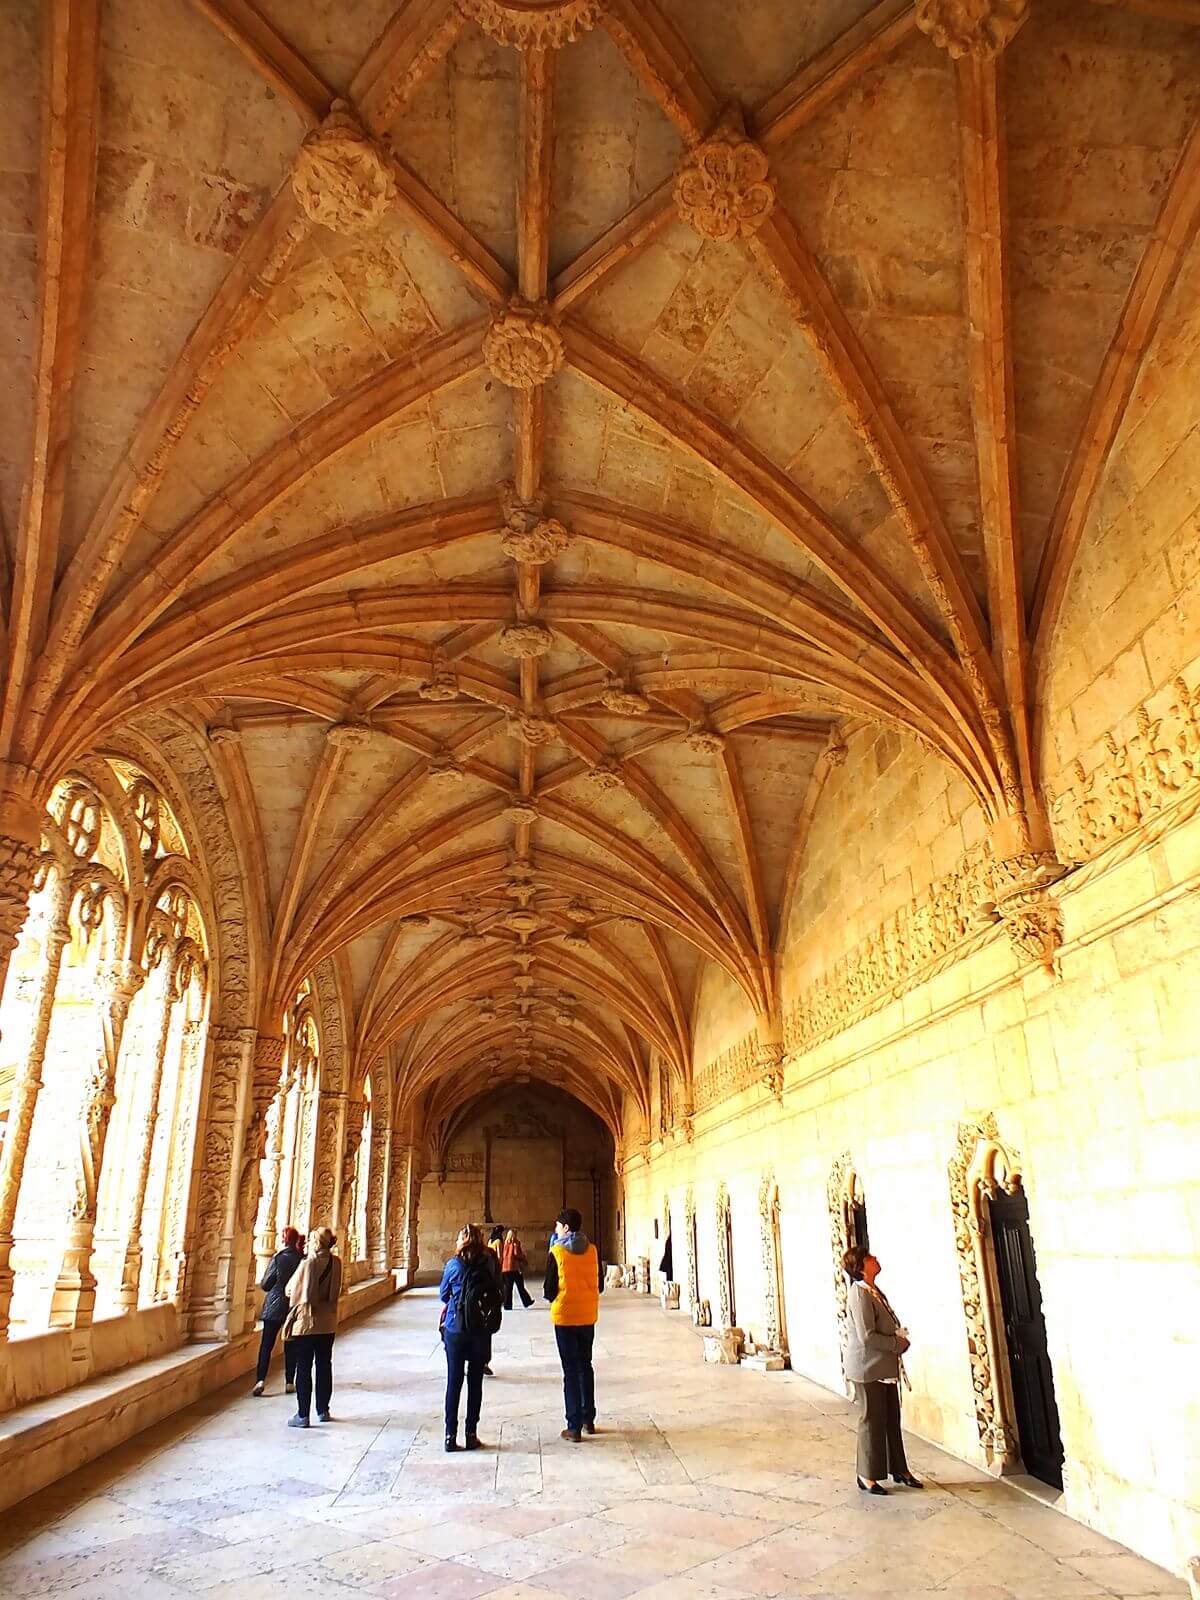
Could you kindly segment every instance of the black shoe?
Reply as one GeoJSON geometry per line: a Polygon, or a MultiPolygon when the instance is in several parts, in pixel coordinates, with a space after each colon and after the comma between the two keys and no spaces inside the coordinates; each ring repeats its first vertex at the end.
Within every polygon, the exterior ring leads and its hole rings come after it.
{"type": "Polygon", "coordinates": [[[445,1436],[444,1449],[446,1453],[457,1452],[460,1448],[454,1434],[445,1436]]]}
{"type": "Polygon", "coordinates": [[[481,1442],[476,1433],[467,1433],[465,1440],[465,1449],[469,1451],[476,1450],[482,1448],[481,1442]]]}
{"type": "Polygon", "coordinates": [[[589,1435],[596,1435],[596,1426],[594,1422],[585,1422],[583,1426],[583,1431],[589,1435]]]}
{"type": "Polygon", "coordinates": [[[860,1491],[879,1496],[885,1496],[889,1493],[880,1483],[876,1482],[869,1485],[859,1476],[856,1480],[860,1491]]]}
{"type": "Polygon", "coordinates": [[[577,1443],[581,1441],[582,1436],[580,1430],[572,1430],[568,1428],[564,1428],[559,1435],[562,1439],[577,1443]]]}
{"type": "Polygon", "coordinates": [[[915,1489],[920,1489],[924,1487],[923,1483],[910,1473],[900,1475],[892,1474],[892,1482],[915,1489]]]}
{"type": "Polygon", "coordinates": [[[318,1423],[330,1423],[332,1419],[331,1414],[328,1410],[324,1411],[318,1411],[317,1416],[318,1423]]]}
{"type": "Polygon", "coordinates": [[[493,1369],[488,1365],[484,1365],[482,1372],[483,1376],[492,1377],[495,1375],[493,1369]]]}

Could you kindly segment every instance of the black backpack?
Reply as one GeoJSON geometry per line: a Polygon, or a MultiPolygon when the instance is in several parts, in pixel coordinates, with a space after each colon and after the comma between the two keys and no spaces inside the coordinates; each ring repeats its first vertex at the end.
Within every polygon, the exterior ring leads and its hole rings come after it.
{"type": "Polygon", "coordinates": [[[500,1330],[502,1319],[502,1300],[500,1288],[493,1270],[484,1259],[466,1266],[459,1302],[460,1319],[463,1330],[468,1334],[493,1335],[500,1330]]]}

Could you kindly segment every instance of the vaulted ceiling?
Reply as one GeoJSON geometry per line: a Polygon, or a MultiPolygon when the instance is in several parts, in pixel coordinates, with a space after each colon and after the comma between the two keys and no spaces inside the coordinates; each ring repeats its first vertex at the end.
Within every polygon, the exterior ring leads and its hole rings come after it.
{"type": "Polygon", "coordinates": [[[903,727],[964,774],[990,821],[1027,841],[1039,810],[1028,706],[1094,490],[1200,203],[1200,15],[1191,1],[1002,0],[479,0],[49,0],[3,8],[4,389],[0,397],[0,502],[9,557],[3,738],[10,769],[42,785],[153,706],[208,730],[251,865],[271,952],[263,1015],[269,1022],[318,960],[337,958],[357,1017],[359,1059],[393,1050],[405,1093],[443,1121],[484,1085],[532,1071],[573,1090],[615,1125],[623,1092],[645,1107],[651,1051],[688,1080],[692,1002],[705,963],[724,968],[769,1038],[778,1022],[776,949],[812,790],[855,721],[903,727]]]}

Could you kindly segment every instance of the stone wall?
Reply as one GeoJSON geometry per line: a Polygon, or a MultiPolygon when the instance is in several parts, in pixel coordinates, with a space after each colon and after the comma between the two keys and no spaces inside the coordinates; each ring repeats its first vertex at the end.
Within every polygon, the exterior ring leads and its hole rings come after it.
{"type": "Polygon", "coordinates": [[[1066,1455],[1064,1509],[1176,1569],[1200,1544],[1197,1371],[1200,1362],[1200,1185],[1195,1181],[1200,1112],[1194,1017],[1183,997],[1200,991],[1200,822],[1191,820],[1145,851],[1064,891],[1066,941],[1058,981],[1036,967],[1020,970],[1000,933],[942,974],[790,1064],[783,1110],[756,1086],[699,1115],[694,1145],[653,1146],[651,1160],[627,1163],[628,1255],[651,1254],[654,1221],[668,1192],[676,1225],[677,1278],[687,1282],[682,1220],[689,1186],[697,1208],[700,1294],[717,1306],[716,1198],[719,1183],[728,1186],[733,1224],[738,1321],[761,1337],[766,1316],[758,1192],[768,1169],[779,1180],[786,1315],[793,1367],[835,1388],[841,1381],[827,1184],[835,1161],[848,1152],[864,1187],[872,1245],[884,1263],[884,1285],[914,1334],[906,1424],[969,1460],[983,1462],[948,1174],[961,1125],[994,1114],[1000,1137],[1020,1155],[1044,1300],[1066,1455]]]}

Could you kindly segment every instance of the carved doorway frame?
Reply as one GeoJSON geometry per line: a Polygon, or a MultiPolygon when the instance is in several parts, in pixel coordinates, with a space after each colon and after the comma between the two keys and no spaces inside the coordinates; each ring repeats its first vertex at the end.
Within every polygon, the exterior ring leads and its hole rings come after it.
{"type": "Polygon", "coordinates": [[[768,1168],[763,1176],[759,1192],[759,1213],[760,1217],[766,1332],[766,1341],[769,1348],[788,1358],[789,1354],[786,1319],[786,1302],[784,1288],[779,1189],[773,1170],[768,1168]]]}
{"type": "Polygon", "coordinates": [[[830,1220],[836,1313],[840,1360],[845,1349],[848,1315],[848,1283],[842,1262],[844,1254],[853,1242],[853,1219],[855,1208],[865,1206],[865,1196],[861,1179],[850,1152],[840,1153],[833,1163],[827,1185],[827,1198],[830,1220]]]}
{"type": "Polygon", "coordinates": [[[1001,1193],[1013,1195],[1023,1188],[1023,1166],[1019,1153],[1002,1140],[994,1113],[959,1123],[955,1151],[948,1165],[952,1215],[974,1396],[976,1423],[987,1470],[996,1476],[1022,1470],[1021,1454],[987,1200],[1001,1193]]]}

